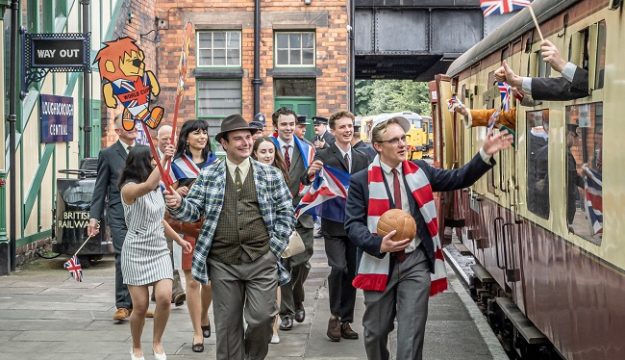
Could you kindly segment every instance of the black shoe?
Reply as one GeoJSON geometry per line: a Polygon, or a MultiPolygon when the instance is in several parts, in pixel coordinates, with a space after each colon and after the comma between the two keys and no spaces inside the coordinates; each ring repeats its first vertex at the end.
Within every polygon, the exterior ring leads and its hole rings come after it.
{"type": "Polygon", "coordinates": [[[200,344],[192,344],[192,351],[198,353],[200,353],[204,351],[204,344],[202,343],[198,343],[200,344]]]}
{"type": "Polygon", "coordinates": [[[343,322],[341,325],[340,330],[341,336],[345,339],[355,340],[359,338],[359,336],[351,327],[349,322],[343,322]]]}
{"type": "Polygon", "coordinates": [[[210,322],[208,325],[204,326],[202,325],[201,327],[204,339],[205,338],[209,338],[211,335],[211,329],[210,322]]]}
{"type": "Polygon", "coordinates": [[[294,318],[296,322],[302,323],[305,319],[305,310],[302,304],[295,310],[294,318]]]}
{"type": "Polygon", "coordinates": [[[183,291],[183,293],[179,293],[173,296],[172,295],[172,300],[171,302],[175,304],[176,307],[182,306],[184,303],[186,299],[186,295],[183,291]]]}
{"type": "Polygon", "coordinates": [[[291,317],[289,316],[284,316],[286,317],[282,318],[281,323],[279,327],[280,330],[287,331],[291,330],[293,326],[293,321],[291,317]]]}

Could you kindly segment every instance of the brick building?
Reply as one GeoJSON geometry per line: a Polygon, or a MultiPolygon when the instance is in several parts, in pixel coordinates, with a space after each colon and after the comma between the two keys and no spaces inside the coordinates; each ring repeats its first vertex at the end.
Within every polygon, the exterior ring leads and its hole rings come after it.
{"type": "MultiPolygon", "coordinates": [[[[190,48],[189,71],[179,115],[179,121],[196,118],[208,120],[211,126],[211,135],[217,133],[222,118],[233,113],[240,113],[250,121],[254,115],[254,6],[254,0],[206,1],[181,0],[175,1],[157,0],[155,8],[157,35],[156,59],[157,75],[163,89],[158,101],[166,110],[166,121],[170,122],[172,118],[179,60],[184,26],[188,20],[195,26],[196,37],[190,48]]],[[[267,118],[268,132],[271,128],[270,114],[279,106],[291,106],[299,114],[327,116],[338,109],[347,109],[349,102],[349,85],[348,2],[344,0],[261,0],[260,73],[260,110],[267,118]]]]}

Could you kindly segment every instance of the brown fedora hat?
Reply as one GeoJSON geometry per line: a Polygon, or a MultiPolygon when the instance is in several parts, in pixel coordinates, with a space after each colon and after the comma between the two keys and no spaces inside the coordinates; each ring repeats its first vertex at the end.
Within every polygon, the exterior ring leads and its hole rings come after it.
{"type": "Polygon", "coordinates": [[[258,129],[249,125],[249,123],[239,114],[234,114],[225,118],[222,122],[220,131],[215,137],[216,141],[220,141],[221,139],[226,133],[237,130],[248,130],[254,134],[258,129]]]}

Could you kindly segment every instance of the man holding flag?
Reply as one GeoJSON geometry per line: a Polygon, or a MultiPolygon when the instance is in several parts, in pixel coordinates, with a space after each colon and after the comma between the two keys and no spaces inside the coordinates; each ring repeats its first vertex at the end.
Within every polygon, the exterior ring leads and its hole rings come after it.
{"type": "MultiPolygon", "coordinates": [[[[351,284],[356,272],[356,247],[348,238],[344,228],[345,202],[345,195],[325,200],[320,211],[321,223],[321,232],[324,238],[326,254],[331,271],[328,277],[329,298],[331,316],[328,323],[327,334],[331,341],[339,342],[341,338],[350,339],[358,339],[358,334],[349,326],[353,321],[356,294],[356,290],[351,284]]],[[[341,178],[349,181],[349,174],[365,169],[368,165],[368,156],[351,147],[351,142],[353,137],[355,116],[351,113],[346,111],[340,111],[329,117],[329,126],[334,132],[335,142],[318,152],[315,156],[315,160],[308,170],[308,176],[312,177],[324,167],[324,173],[329,172],[327,177],[341,178]]],[[[304,196],[303,203],[310,193],[304,196]]],[[[340,181],[339,186],[344,185],[340,181]]]]}
{"type": "MultiPolygon", "coordinates": [[[[301,237],[306,249],[303,253],[296,255],[286,260],[288,268],[290,268],[291,278],[290,282],[285,285],[281,286],[282,299],[280,313],[281,319],[280,330],[292,330],[294,320],[301,323],[305,320],[304,297],[304,283],[307,278],[310,268],[309,261],[313,254],[313,229],[314,223],[311,215],[305,214],[298,218],[295,229],[301,237]]],[[[297,119],[297,115],[290,109],[283,107],[274,112],[272,116],[273,125],[278,134],[273,140],[283,157],[288,170],[289,178],[288,186],[293,198],[293,207],[300,203],[302,186],[301,179],[306,177],[307,171],[314,158],[314,148],[294,136],[297,119]]]]}

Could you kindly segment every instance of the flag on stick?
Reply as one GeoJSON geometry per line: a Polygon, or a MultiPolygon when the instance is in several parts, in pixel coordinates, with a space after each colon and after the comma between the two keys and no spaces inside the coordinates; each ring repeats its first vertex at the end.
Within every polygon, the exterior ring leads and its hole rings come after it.
{"type": "Polygon", "coordinates": [[[496,14],[497,15],[501,15],[509,13],[516,11],[521,10],[526,7],[530,6],[531,2],[528,0],[480,0],[480,5],[485,17],[496,14]]]}
{"type": "Polygon", "coordinates": [[[322,169],[316,173],[312,183],[304,188],[302,192],[304,195],[295,210],[295,217],[297,218],[304,213],[316,211],[313,215],[317,215],[324,219],[342,223],[344,221],[346,200],[350,177],[350,173],[328,166],[324,165],[322,169]]]}
{"type": "Polygon", "coordinates": [[[78,282],[82,282],[82,270],[80,262],[77,256],[73,255],[69,260],[64,263],[64,268],[68,270],[73,278],[78,282]]]}

